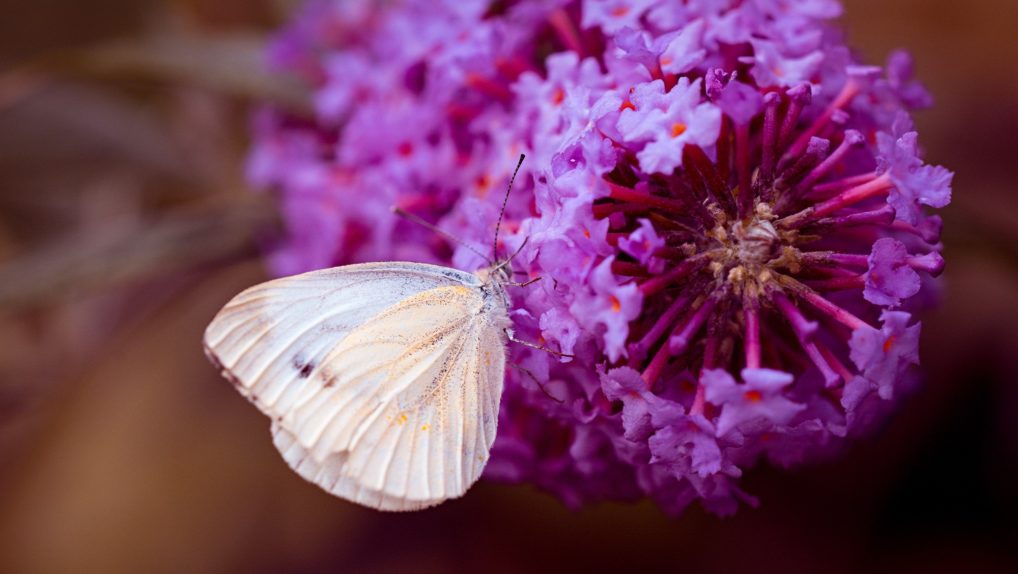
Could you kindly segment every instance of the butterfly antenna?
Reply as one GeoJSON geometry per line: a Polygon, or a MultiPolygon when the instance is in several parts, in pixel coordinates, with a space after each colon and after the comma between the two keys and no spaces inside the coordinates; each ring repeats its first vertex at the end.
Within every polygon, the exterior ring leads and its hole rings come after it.
{"type": "Polygon", "coordinates": [[[461,246],[476,254],[487,261],[490,265],[494,262],[487,256],[474,247],[459,238],[454,236],[422,218],[399,207],[393,206],[391,211],[399,216],[415,223],[439,235],[453,243],[461,246]]]}
{"type": "Polygon", "coordinates": [[[515,179],[525,158],[525,154],[521,154],[519,158],[518,163],[511,178],[506,191],[495,230],[495,234],[493,243],[492,258],[497,260],[497,248],[501,222],[502,222],[510,193],[515,179]]]}

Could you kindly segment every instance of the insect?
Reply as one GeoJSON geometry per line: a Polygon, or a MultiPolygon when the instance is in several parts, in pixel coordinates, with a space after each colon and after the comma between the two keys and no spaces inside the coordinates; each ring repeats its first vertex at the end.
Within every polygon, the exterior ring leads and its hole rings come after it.
{"type": "MultiPolygon", "coordinates": [[[[530,284],[512,282],[509,267],[513,255],[475,273],[421,263],[391,262],[348,265],[269,281],[242,291],[221,309],[204,333],[205,354],[246,398],[271,418],[272,440],[288,464],[303,478],[342,498],[382,510],[401,511],[425,508],[462,495],[481,476],[495,436],[506,361],[506,342],[512,337],[506,286],[530,284]]],[[[506,199],[524,158],[522,154],[507,188],[506,199]]],[[[499,215],[493,252],[497,251],[499,215]]]]}

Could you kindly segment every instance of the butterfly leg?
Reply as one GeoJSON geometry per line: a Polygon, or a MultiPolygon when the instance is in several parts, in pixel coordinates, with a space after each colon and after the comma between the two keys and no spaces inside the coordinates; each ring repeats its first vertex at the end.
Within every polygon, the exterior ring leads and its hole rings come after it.
{"type": "Polygon", "coordinates": [[[510,282],[504,283],[507,285],[517,287],[525,287],[530,285],[542,279],[540,276],[533,279],[529,280],[525,282],[510,282]]]}
{"type": "Polygon", "coordinates": [[[519,365],[509,363],[509,366],[520,371],[530,377],[537,385],[546,396],[558,403],[564,404],[565,400],[557,397],[550,393],[550,392],[540,380],[528,369],[519,365]]]}
{"type": "Polygon", "coordinates": [[[561,357],[574,358],[574,355],[563,353],[549,348],[545,346],[518,339],[515,336],[510,329],[504,329],[505,333],[509,341],[531,348],[549,353],[561,357]]]}
{"type": "Polygon", "coordinates": [[[514,258],[518,255],[527,244],[529,240],[529,236],[524,238],[524,239],[518,248],[506,259],[498,264],[494,269],[497,270],[505,267],[511,269],[511,263],[514,258]]]}
{"type": "Polygon", "coordinates": [[[529,236],[526,236],[520,245],[506,260],[506,264],[510,264],[515,257],[519,254],[529,241],[529,236]]]}

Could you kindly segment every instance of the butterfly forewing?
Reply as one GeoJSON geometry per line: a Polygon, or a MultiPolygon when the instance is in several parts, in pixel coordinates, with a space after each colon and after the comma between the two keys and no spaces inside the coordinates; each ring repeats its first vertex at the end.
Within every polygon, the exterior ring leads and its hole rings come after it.
{"type": "Polygon", "coordinates": [[[273,420],[274,441],[290,465],[307,479],[340,496],[375,507],[392,510],[416,509],[461,495],[479,476],[493,440],[503,376],[505,309],[502,299],[482,290],[480,280],[471,274],[429,265],[388,263],[350,266],[273,281],[241,293],[216,317],[206,334],[207,350],[239,388],[273,420]]]}
{"type": "Polygon", "coordinates": [[[206,330],[204,344],[210,357],[238,387],[240,391],[269,415],[285,412],[300,395],[305,386],[301,384],[334,346],[354,329],[386,308],[412,295],[440,286],[457,285],[476,280],[473,275],[437,266],[409,263],[377,263],[327,269],[279,279],[254,286],[234,297],[217,315],[206,330]]]}

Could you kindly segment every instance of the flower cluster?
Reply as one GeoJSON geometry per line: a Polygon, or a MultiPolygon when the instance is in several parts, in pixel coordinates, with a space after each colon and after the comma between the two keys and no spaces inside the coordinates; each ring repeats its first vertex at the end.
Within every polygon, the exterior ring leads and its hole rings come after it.
{"type": "Polygon", "coordinates": [[[739,475],[762,458],[783,466],[824,455],[879,423],[917,377],[919,324],[911,315],[928,297],[930,278],[940,273],[940,218],[927,212],[950,201],[951,172],[923,162],[908,112],[929,104],[929,95],[913,79],[908,55],[896,52],[883,68],[858,65],[830,22],[842,10],[837,0],[630,0],[402,1],[380,4],[312,0],[271,49],[278,68],[302,76],[315,90],[312,118],[267,108],[258,116],[249,178],[279,191],[289,232],[272,261],[279,274],[363,260],[435,261],[471,271],[485,265],[481,258],[390,215],[391,206],[402,207],[479,246],[490,243],[507,179],[520,152],[528,157],[506,209],[501,257],[522,247],[513,264],[518,274],[543,280],[513,293],[516,333],[573,357],[564,358],[527,348],[514,348],[493,456],[486,472],[490,478],[536,483],[574,506],[597,499],[653,497],[668,511],[677,512],[695,500],[723,515],[754,499],[739,488],[739,475]]]}

